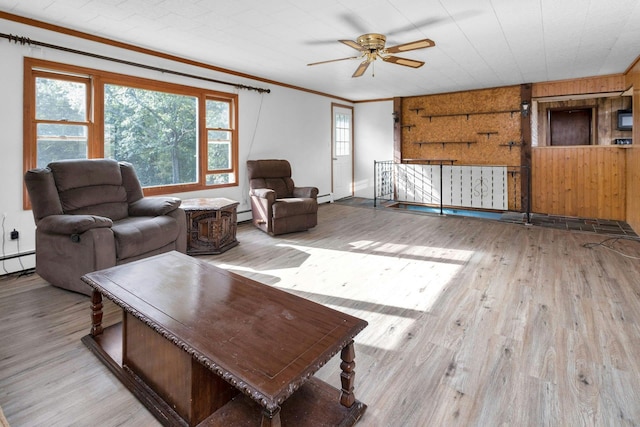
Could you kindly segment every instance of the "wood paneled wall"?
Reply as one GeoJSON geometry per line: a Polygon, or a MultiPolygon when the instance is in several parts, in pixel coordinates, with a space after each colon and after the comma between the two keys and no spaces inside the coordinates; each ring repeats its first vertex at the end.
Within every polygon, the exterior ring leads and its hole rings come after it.
{"type": "Polygon", "coordinates": [[[631,147],[626,150],[626,204],[626,222],[638,233],[640,233],[640,147],[631,147]]]}
{"type": "Polygon", "coordinates": [[[499,165],[519,165],[519,149],[511,150],[505,145],[511,141],[520,142],[520,86],[513,86],[500,88],[406,98],[402,102],[402,159],[455,159],[458,164],[499,165]]]}
{"type": "MultiPolygon", "coordinates": [[[[488,165],[519,166],[521,149],[520,98],[520,85],[499,88],[403,98],[399,120],[401,128],[401,145],[402,161],[413,161],[442,159],[455,160],[455,165],[488,165]]],[[[520,180],[509,180],[509,195],[520,194],[520,180]]],[[[509,210],[520,210],[519,198],[509,196],[509,210]]]]}
{"type": "Polygon", "coordinates": [[[626,220],[636,232],[640,232],[640,147],[636,147],[640,142],[640,56],[629,69],[625,75],[625,81],[626,85],[633,88],[633,132],[634,148],[628,149],[627,160],[627,205],[626,220]]]}
{"type": "Polygon", "coordinates": [[[581,146],[579,147],[543,147],[533,148],[532,155],[533,170],[532,175],[532,212],[558,215],[617,220],[626,220],[626,188],[627,182],[626,171],[627,167],[626,154],[629,149],[618,146],[581,146]]]}
{"type": "MultiPolygon", "coordinates": [[[[615,110],[629,108],[629,97],[605,98],[597,95],[625,91],[633,86],[634,123],[640,123],[640,61],[636,61],[625,74],[532,84],[532,98],[593,94],[593,98],[585,101],[575,100],[547,104],[537,123],[546,122],[546,107],[577,107],[590,103],[597,108],[597,146],[567,147],[535,147],[532,152],[532,211],[539,213],[621,220],[626,220],[636,231],[640,231],[640,149],[640,126],[635,126],[632,134],[636,146],[609,146],[614,138],[631,136],[629,132],[620,132],[615,129],[615,110]]],[[[452,159],[459,165],[520,165],[522,135],[520,111],[521,95],[519,86],[395,99],[394,107],[397,120],[395,138],[396,162],[411,159],[452,159]]],[[[520,181],[509,181],[509,210],[521,210],[511,195],[520,190],[520,181]]],[[[537,128],[538,135],[544,145],[546,128],[537,128]]]]}
{"type": "Polygon", "coordinates": [[[594,94],[595,97],[598,93],[617,92],[623,92],[627,87],[625,81],[625,76],[621,74],[602,76],[585,78],[538,83],[533,84],[532,93],[532,98],[537,98],[566,95],[585,94],[594,94]]]}

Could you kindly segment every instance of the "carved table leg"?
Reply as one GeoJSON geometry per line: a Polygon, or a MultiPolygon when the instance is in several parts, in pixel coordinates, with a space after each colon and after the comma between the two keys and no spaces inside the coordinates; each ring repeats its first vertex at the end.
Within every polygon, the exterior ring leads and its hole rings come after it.
{"type": "Polygon", "coordinates": [[[354,370],[355,366],[354,358],[355,358],[354,342],[352,341],[344,347],[341,352],[341,357],[342,361],[340,365],[341,371],[341,383],[342,387],[341,392],[340,403],[346,407],[351,407],[356,401],[353,391],[354,390],[355,372],[354,370]]]}
{"type": "Polygon", "coordinates": [[[262,415],[261,427],[281,427],[280,414],[280,407],[274,413],[270,413],[265,410],[262,415]]]}
{"type": "Polygon", "coordinates": [[[92,325],[90,333],[92,336],[96,336],[102,334],[103,330],[102,325],[103,311],[102,294],[94,289],[92,293],[91,300],[91,315],[92,325]]]}

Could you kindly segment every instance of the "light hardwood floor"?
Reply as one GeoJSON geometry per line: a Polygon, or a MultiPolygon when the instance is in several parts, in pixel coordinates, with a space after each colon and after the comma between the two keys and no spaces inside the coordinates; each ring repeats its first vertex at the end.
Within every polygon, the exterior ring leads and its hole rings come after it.
{"type": "MultiPolygon", "coordinates": [[[[359,426],[640,426],[640,263],[602,246],[586,248],[585,244],[601,242],[606,236],[468,218],[430,216],[333,204],[320,206],[319,225],[310,231],[273,238],[244,223],[239,226],[237,247],[221,255],[200,257],[214,264],[365,319],[370,324],[356,339],[356,397],[369,406],[359,426]]],[[[0,281],[0,404],[11,426],[152,426],[158,423],[79,341],[90,330],[88,298],[49,286],[35,274],[27,278],[6,278],[0,281]]],[[[338,387],[338,359],[331,360],[317,375],[338,387]]],[[[618,241],[615,248],[632,257],[640,257],[640,244],[635,241],[618,241]]],[[[118,321],[118,310],[108,303],[106,323],[118,321]]]]}

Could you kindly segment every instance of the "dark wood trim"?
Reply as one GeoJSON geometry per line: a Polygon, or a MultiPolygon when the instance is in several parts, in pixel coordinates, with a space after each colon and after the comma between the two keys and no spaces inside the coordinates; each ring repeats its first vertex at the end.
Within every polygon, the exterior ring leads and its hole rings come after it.
{"type": "MultiPolygon", "coordinates": [[[[35,86],[31,68],[27,67],[26,61],[23,61],[23,175],[27,171],[32,168],[36,155],[33,142],[34,138],[34,125],[30,119],[36,115],[32,110],[35,106],[35,86]]],[[[23,210],[32,210],[31,204],[26,186],[23,179],[22,192],[23,210]]]]}
{"type": "MultiPolygon", "coordinates": [[[[404,100],[409,100],[418,98],[422,98],[426,96],[449,95],[457,94],[462,93],[470,93],[488,91],[496,89],[501,89],[514,88],[519,85],[507,85],[505,86],[499,86],[483,88],[462,90],[446,92],[437,92],[419,95],[414,95],[403,97],[404,100]]],[[[467,114],[476,114],[471,112],[467,114]]]]}
{"type": "Polygon", "coordinates": [[[403,98],[399,97],[393,98],[393,110],[394,132],[393,161],[396,163],[400,163],[402,159],[402,116],[402,106],[403,98]]]}
{"type": "Polygon", "coordinates": [[[378,99],[363,100],[351,101],[356,104],[361,103],[382,102],[389,101],[394,101],[394,98],[382,98],[378,99]]]}
{"type": "MultiPolygon", "coordinates": [[[[532,157],[531,140],[532,136],[531,119],[533,113],[531,110],[526,117],[521,113],[521,164],[523,173],[521,175],[521,196],[520,207],[521,211],[530,212],[531,185],[530,181],[532,172],[532,157]]],[[[532,84],[524,84],[520,86],[520,93],[521,103],[526,100],[532,107],[532,84]]]]}

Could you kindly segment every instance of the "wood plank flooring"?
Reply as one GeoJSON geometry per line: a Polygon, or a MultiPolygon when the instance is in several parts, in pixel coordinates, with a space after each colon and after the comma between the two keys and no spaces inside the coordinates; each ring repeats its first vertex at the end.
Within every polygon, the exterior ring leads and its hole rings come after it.
{"type": "MultiPolygon", "coordinates": [[[[320,205],[318,226],[310,231],[272,238],[246,223],[238,228],[239,246],[219,256],[200,256],[211,263],[368,320],[369,325],[356,339],[356,397],[369,406],[359,426],[640,426],[640,262],[640,243],[627,240],[612,243],[612,248],[583,245],[602,241],[606,236],[460,217],[442,217],[332,204],[320,205]]],[[[11,426],[151,426],[160,425],[79,341],[90,329],[88,298],[52,287],[34,275],[24,278],[5,277],[0,282],[0,405],[11,426]]],[[[317,374],[335,386],[339,385],[339,361],[336,357],[317,374]]],[[[118,309],[107,303],[105,324],[119,321],[118,309]]]]}

